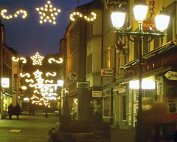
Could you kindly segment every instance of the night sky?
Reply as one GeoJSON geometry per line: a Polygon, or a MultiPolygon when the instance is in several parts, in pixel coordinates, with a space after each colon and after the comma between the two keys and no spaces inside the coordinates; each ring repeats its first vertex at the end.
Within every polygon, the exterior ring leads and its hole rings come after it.
{"type": "Polygon", "coordinates": [[[56,53],[59,51],[59,46],[60,40],[63,36],[65,32],[67,26],[69,22],[69,15],[74,9],[74,8],[78,6],[89,2],[93,0],[50,0],[52,5],[57,8],[61,9],[61,11],[56,18],[56,25],[51,24],[47,23],[41,24],[39,22],[39,15],[35,8],[39,7],[43,7],[47,2],[47,0],[0,0],[0,9],[7,8],[8,10],[8,14],[13,14],[16,9],[21,8],[22,8],[28,11],[28,18],[26,19],[22,19],[21,17],[9,20],[5,20],[0,17],[1,20],[5,27],[5,41],[6,45],[11,47],[17,51],[21,56],[29,56],[33,55],[37,52],[38,52],[42,55],[44,55],[56,53]]]}

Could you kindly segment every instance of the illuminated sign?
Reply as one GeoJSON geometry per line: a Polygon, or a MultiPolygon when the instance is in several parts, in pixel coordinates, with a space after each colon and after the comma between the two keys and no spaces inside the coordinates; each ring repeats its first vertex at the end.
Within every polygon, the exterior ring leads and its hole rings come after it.
{"type": "Polygon", "coordinates": [[[2,88],[9,88],[9,78],[1,78],[1,84],[2,88]]]}

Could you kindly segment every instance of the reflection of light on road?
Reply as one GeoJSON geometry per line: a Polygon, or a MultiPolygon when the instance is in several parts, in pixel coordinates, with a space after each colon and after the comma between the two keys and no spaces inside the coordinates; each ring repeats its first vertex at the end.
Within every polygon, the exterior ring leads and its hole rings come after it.
{"type": "Polygon", "coordinates": [[[11,129],[10,132],[13,133],[19,133],[23,131],[20,129],[11,129]]]}

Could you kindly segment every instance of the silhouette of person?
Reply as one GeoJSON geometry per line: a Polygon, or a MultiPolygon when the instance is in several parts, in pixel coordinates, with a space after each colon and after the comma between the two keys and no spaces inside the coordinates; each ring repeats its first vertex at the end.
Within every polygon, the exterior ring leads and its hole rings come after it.
{"type": "Polygon", "coordinates": [[[14,108],[14,113],[17,117],[18,120],[19,118],[20,113],[21,115],[21,109],[19,104],[17,102],[17,104],[14,108]]]}
{"type": "Polygon", "coordinates": [[[8,111],[9,119],[13,118],[12,117],[13,112],[13,108],[12,103],[8,106],[8,111]]]}

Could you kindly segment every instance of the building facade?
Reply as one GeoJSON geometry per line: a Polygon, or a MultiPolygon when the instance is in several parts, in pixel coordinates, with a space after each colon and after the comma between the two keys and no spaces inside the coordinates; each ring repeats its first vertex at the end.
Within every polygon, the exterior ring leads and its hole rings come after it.
{"type": "MultiPolygon", "coordinates": [[[[111,22],[110,16],[112,11],[112,6],[108,5],[108,1],[102,0],[97,0],[97,3],[100,3],[100,7],[95,7],[93,11],[97,13],[97,19],[92,22],[84,23],[86,27],[78,30],[87,31],[84,39],[82,37],[78,38],[79,33],[70,32],[75,29],[74,26],[82,20],[71,22],[61,43],[62,52],[65,57],[65,79],[72,78],[72,82],[66,81],[65,86],[70,97],[72,94],[73,90],[78,91],[77,85],[79,74],[82,74],[84,78],[84,82],[89,82],[88,95],[91,97],[90,104],[93,108],[92,113],[99,112],[102,120],[109,123],[113,127],[113,131],[112,135],[123,141],[134,141],[134,132],[136,121],[138,102],[138,87],[135,85],[138,80],[138,53],[139,49],[137,49],[138,43],[136,42],[132,42],[126,38],[121,38],[116,34],[111,22]],[[79,46],[72,42],[74,41],[81,41],[85,41],[84,45],[85,49],[79,50],[79,46]],[[79,59],[83,59],[82,61],[84,65],[79,73],[76,68],[80,68],[80,60],[75,60],[75,55],[79,59]],[[75,47],[75,52],[70,51],[75,47]],[[126,138],[128,133],[130,137],[126,138]]],[[[143,79],[148,84],[147,80],[153,81],[147,85],[150,88],[143,88],[143,101],[148,100],[152,103],[162,103],[166,105],[168,109],[168,115],[176,116],[177,97],[176,99],[177,92],[176,69],[177,71],[176,57],[175,57],[177,50],[176,40],[177,36],[176,32],[177,4],[174,0],[169,1],[151,0],[147,0],[147,5],[150,6],[146,20],[144,22],[143,30],[147,30],[151,22],[157,14],[161,7],[165,7],[167,12],[171,16],[169,27],[166,32],[166,35],[160,38],[156,38],[148,43],[147,39],[143,39],[142,53],[143,63],[142,67],[143,73],[143,79]]],[[[138,23],[134,20],[133,12],[129,12],[126,21],[126,26],[131,26],[134,31],[138,28],[138,23]]],[[[129,1],[117,1],[117,4],[125,4],[128,10],[132,11],[134,0],[129,1]]],[[[76,111],[78,111],[79,99],[85,102],[85,98],[77,98],[78,104],[76,102],[76,111]]],[[[95,0],[90,4],[94,5],[95,0]]],[[[150,25],[154,28],[153,24],[150,25]]],[[[116,138],[111,141],[117,140],[116,138]]]]}
{"type": "Polygon", "coordinates": [[[16,104],[19,100],[19,94],[16,94],[18,93],[13,91],[18,90],[17,85],[18,83],[19,84],[20,80],[17,80],[15,81],[17,75],[14,74],[18,73],[15,71],[20,69],[20,66],[17,66],[17,64],[12,62],[12,57],[17,55],[17,52],[13,49],[5,44],[5,40],[4,25],[2,24],[0,24],[0,34],[1,32],[0,41],[0,65],[1,63],[0,70],[1,86],[0,88],[1,92],[0,99],[0,103],[1,109],[0,110],[1,118],[4,118],[7,114],[8,109],[8,105],[11,103],[15,106],[16,104]]]}

